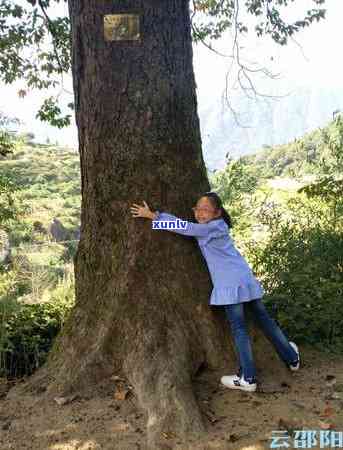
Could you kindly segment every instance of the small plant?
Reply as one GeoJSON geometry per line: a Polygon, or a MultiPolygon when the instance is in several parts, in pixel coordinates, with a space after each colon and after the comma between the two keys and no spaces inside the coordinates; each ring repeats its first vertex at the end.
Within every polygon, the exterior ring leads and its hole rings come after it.
{"type": "Polygon", "coordinates": [[[2,321],[0,328],[2,330],[0,344],[0,376],[9,378],[16,377],[20,377],[31,374],[40,366],[45,362],[48,352],[52,345],[54,339],[60,330],[69,309],[66,303],[61,304],[49,302],[40,304],[26,304],[18,305],[14,308],[12,304],[6,306],[6,314],[2,314],[2,321]]]}
{"type": "Polygon", "coordinates": [[[336,227],[328,227],[321,208],[314,209],[313,200],[306,204],[293,201],[287,204],[288,220],[281,220],[283,214],[280,209],[273,209],[260,215],[261,222],[267,224],[269,228],[269,235],[263,245],[257,246],[253,243],[248,244],[246,249],[250,259],[256,269],[266,291],[266,305],[273,310],[274,316],[293,338],[316,346],[328,350],[343,352],[343,305],[342,301],[343,289],[343,229],[336,227]]]}

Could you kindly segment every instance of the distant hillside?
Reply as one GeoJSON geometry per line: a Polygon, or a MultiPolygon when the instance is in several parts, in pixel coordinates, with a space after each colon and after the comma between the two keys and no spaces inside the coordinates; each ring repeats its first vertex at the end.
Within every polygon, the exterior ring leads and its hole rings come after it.
{"type": "Polygon", "coordinates": [[[239,105],[236,111],[242,124],[250,128],[242,128],[236,123],[231,112],[226,108],[225,112],[221,113],[221,106],[217,100],[209,99],[207,104],[199,110],[204,156],[207,168],[211,170],[225,168],[225,155],[228,153],[235,158],[255,152],[265,146],[273,146],[287,143],[308,133],[319,127],[324,126],[333,118],[333,112],[339,109],[343,110],[343,90],[334,90],[329,87],[319,90],[305,87],[290,95],[277,101],[268,98],[260,99],[255,103],[243,96],[234,103],[239,105]]]}
{"type": "Polygon", "coordinates": [[[29,212],[23,220],[24,225],[12,230],[10,242],[15,246],[20,242],[38,242],[46,239],[38,233],[32,234],[33,228],[46,230],[51,226],[53,219],[57,218],[65,228],[65,234],[73,235],[80,225],[80,207],[81,201],[79,155],[66,149],[52,145],[27,144],[15,151],[13,155],[9,155],[0,160],[0,173],[12,176],[22,189],[18,194],[20,198],[29,208],[29,212]]]}
{"type": "MultiPolygon", "coordinates": [[[[26,225],[13,229],[10,238],[12,245],[22,242],[35,242],[44,241],[44,236],[31,232],[40,229],[48,231],[55,218],[63,224],[66,236],[77,236],[77,231],[80,225],[80,210],[81,200],[79,154],[67,149],[52,145],[41,145],[28,143],[15,150],[14,154],[0,159],[0,173],[11,175],[22,189],[19,195],[23,202],[29,206],[29,212],[23,219],[26,225]]],[[[343,145],[343,114],[338,114],[335,120],[325,126],[287,144],[265,148],[252,155],[241,156],[240,159],[258,179],[275,179],[274,185],[275,189],[281,186],[291,190],[296,186],[298,181],[310,178],[321,170],[319,161],[325,158],[330,164],[330,157],[329,146],[337,146],[340,153],[343,145]],[[280,181],[280,177],[285,179],[280,181]]],[[[209,170],[209,177],[213,176],[213,171],[209,170]]]]}
{"type": "Polygon", "coordinates": [[[297,139],[287,144],[264,148],[252,155],[242,156],[241,160],[253,168],[254,172],[265,178],[284,177],[297,178],[301,178],[321,172],[323,169],[318,165],[324,158],[327,164],[334,164],[331,153],[328,148],[331,146],[337,146],[337,154],[342,153],[343,139],[343,116],[340,114],[326,126],[306,134],[301,138],[297,139]]]}

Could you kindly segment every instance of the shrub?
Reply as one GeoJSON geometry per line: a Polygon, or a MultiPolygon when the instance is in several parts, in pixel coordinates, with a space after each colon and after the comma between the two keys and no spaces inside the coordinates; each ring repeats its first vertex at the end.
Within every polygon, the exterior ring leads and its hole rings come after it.
{"type": "Polygon", "coordinates": [[[9,378],[14,377],[19,377],[32,374],[35,370],[45,362],[48,352],[52,345],[54,339],[60,330],[70,307],[65,303],[55,303],[49,302],[41,304],[24,304],[12,309],[10,313],[1,315],[6,318],[0,325],[1,330],[0,351],[0,376],[9,378]]]}
{"type": "Polygon", "coordinates": [[[306,211],[303,207],[301,213],[287,209],[291,217],[286,221],[279,220],[280,216],[275,210],[268,215],[267,219],[270,229],[270,235],[263,245],[257,245],[251,242],[247,245],[247,254],[263,280],[262,284],[266,291],[265,302],[269,309],[273,311],[273,315],[286,330],[292,335],[292,339],[313,344],[320,348],[343,352],[343,304],[342,300],[343,288],[343,229],[324,227],[319,219],[321,214],[317,211],[317,217],[313,215],[313,208],[306,211]]]}
{"type": "MultiPolygon", "coordinates": [[[[75,301],[74,288],[74,277],[73,266],[66,264],[63,279],[59,279],[55,288],[48,287],[42,294],[42,303],[29,304],[18,302],[13,295],[18,293],[14,288],[12,297],[2,296],[0,304],[0,377],[19,377],[30,374],[44,363],[55,338],[62,327],[75,301]]],[[[0,277],[0,295],[4,293],[6,288],[10,287],[17,278],[13,271],[3,274],[3,284],[0,277]]]]}

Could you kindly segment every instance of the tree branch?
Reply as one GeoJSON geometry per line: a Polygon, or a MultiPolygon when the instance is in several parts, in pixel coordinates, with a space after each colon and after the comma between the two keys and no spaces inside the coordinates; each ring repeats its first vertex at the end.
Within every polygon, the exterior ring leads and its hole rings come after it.
{"type": "Polygon", "coordinates": [[[55,35],[52,22],[48,15],[44,6],[42,3],[42,0],[38,0],[38,4],[40,8],[42,11],[47,23],[47,27],[53,39],[53,48],[55,56],[61,72],[61,74],[63,74],[64,70],[58,54],[56,46],[55,47],[55,43],[56,41],[58,44],[58,39],[55,35]]]}

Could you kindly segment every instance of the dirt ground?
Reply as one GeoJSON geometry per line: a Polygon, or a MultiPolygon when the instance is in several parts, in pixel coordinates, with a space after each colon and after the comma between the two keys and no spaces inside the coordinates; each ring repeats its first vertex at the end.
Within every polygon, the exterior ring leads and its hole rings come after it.
{"type": "MultiPolygon", "coordinates": [[[[190,450],[232,449],[236,450],[259,450],[273,448],[343,448],[343,443],[326,440],[321,445],[319,438],[325,434],[338,437],[343,434],[343,356],[326,355],[301,346],[302,365],[300,371],[291,373],[290,381],[276,380],[268,384],[261,383],[255,394],[229,389],[219,383],[221,376],[230,373],[204,371],[195,381],[194,386],[207,430],[206,436],[186,444],[180,441],[177,432],[164,434],[165,449],[190,450]],[[308,442],[305,435],[295,434],[295,430],[314,430],[317,443],[308,442]],[[272,437],[283,432],[285,437],[279,440],[271,447],[272,437]]],[[[10,395],[12,385],[3,381],[0,385],[0,450],[91,450],[95,449],[118,450],[146,450],[145,414],[136,406],[137,402],[132,390],[117,378],[98,386],[95,396],[45,400],[42,394],[10,395]]]]}

